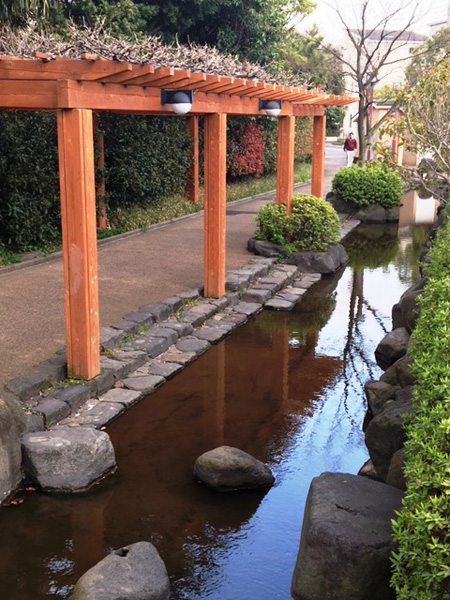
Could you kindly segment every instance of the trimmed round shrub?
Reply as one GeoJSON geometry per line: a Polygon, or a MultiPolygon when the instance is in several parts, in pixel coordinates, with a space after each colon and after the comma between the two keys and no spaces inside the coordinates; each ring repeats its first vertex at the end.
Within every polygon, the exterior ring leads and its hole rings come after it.
{"type": "Polygon", "coordinates": [[[400,177],[392,170],[376,162],[366,163],[363,167],[354,165],[340,169],[334,176],[332,182],[332,191],[338,196],[345,201],[353,204],[357,207],[363,207],[372,204],[379,204],[385,208],[389,208],[399,203],[402,192],[402,183],[400,177]]]}
{"type": "Polygon", "coordinates": [[[298,194],[293,196],[291,215],[287,215],[286,204],[277,205],[272,201],[261,208],[257,217],[258,228],[255,235],[259,239],[266,240],[281,245],[290,252],[303,251],[326,251],[329,244],[339,242],[340,225],[337,214],[333,207],[325,201],[312,195],[302,195],[298,194]]]}

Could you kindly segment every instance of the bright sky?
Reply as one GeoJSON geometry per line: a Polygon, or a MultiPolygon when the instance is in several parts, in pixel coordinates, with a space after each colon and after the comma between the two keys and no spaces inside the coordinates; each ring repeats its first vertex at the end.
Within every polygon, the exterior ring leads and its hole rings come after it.
{"type": "MultiPolygon", "coordinates": [[[[358,17],[361,12],[361,0],[314,0],[317,6],[313,13],[302,21],[297,28],[302,32],[310,28],[313,24],[317,24],[320,31],[327,41],[337,46],[340,45],[342,26],[333,7],[338,6],[340,12],[344,18],[345,22],[353,27],[357,27],[358,17]]],[[[416,11],[416,21],[409,29],[417,33],[429,36],[429,24],[446,19],[447,11],[447,4],[450,0],[417,0],[418,7],[416,11]]],[[[392,22],[392,28],[403,28],[408,21],[415,3],[408,0],[369,0],[369,5],[372,9],[372,19],[369,24],[376,23],[375,19],[392,12],[398,7],[405,7],[392,22]]]]}

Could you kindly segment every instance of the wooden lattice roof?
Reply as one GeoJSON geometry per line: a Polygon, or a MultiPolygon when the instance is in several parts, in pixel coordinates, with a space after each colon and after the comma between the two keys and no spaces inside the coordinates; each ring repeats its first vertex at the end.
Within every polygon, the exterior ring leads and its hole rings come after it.
{"type": "Polygon", "coordinates": [[[259,66],[230,55],[222,55],[212,48],[193,45],[186,46],[180,45],[166,46],[157,38],[152,37],[132,42],[115,38],[102,31],[71,26],[69,39],[63,41],[30,28],[15,31],[5,27],[0,31],[0,108],[46,109],[77,108],[134,113],[168,114],[169,109],[160,103],[160,90],[192,90],[195,94],[192,112],[199,114],[222,112],[229,114],[259,114],[258,99],[279,99],[283,101],[283,114],[299,116],[318,112],[307,108],[331,105],[344,105],[356,101],[352,98],[325,94],[319,89],[310,89],[300,84],[293,85],[286,75],[281,75],[276,84],[272,75],[259,66]]]}

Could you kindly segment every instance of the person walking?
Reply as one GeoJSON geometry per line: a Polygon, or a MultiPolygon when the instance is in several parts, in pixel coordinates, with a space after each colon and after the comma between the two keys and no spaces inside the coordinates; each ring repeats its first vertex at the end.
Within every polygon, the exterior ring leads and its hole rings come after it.
{"type": "Polygon", "coordinates": [[[353,133],[349,133],[344,143],[344,151],[346,152],[347,156],[347,167],[352,165],[354,159],[355,151],[357,148],[357,140],[353,138],[353,133]]]}

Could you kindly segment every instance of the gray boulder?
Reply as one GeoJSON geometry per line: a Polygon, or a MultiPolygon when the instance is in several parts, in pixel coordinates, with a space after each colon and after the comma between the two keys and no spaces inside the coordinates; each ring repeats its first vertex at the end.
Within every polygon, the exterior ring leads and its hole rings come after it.
{"type": "Polygon", "coordinates": [[[333,274],[348,262],[348,256],[344,248],[341,244],[330,244],[326,252],[312,252],[306,251],[293,253],[288,257],[286,262],[289,264],[297,265],[302,272],[307,273],[319,273],[323,275],[329,275],[333,274]]]}
{"type": "Polygon", "coordinates": [[[305,509],[299,550],[291,587],[291,595],[296,600],[390,600],[396,597],[390,587],[390,555],[394,548],[391,533],[391,521],[401,504],[402,493],[397,489],[364,477],[338,473],[324,473],[312,480],[305,509]]]}
{"type": "Polygon", "coordinates": [[[111,472],[116,466],[114,450],[108,434],[90,427],[74,427],[26,434],[22,439],[23,466],[27,475],[45,491],[52,492],[76,492],[85,490],[111,472]]]}
{"type": "Polygon", "coordinates": [[[405,448],[401,448],[401,449],[394,453],[391,460],[386,480],[386,484],[393,486],[402,490],[406,490],[406,482],[404,474],[405,448]]]}
{"type": "Polygon", "coordinates": [[[354,218],[361,221],[363,223],[383,223],[387,221],[386,209],[382,206],[378,204],[374,204],[367,206],[360,209],[354,214],[354,218]]]}
{"type": "Polygon", "coordinates": [[[368,427],[365,434],[365,441],[371,459],[379,477],[386,482],[391,459],[396,451],[402,448],[405,440],[404,421],[404,416],[411,413],[411,408],[412,404],[410,400],[388,401],[381,412],[373,418],[368,427]]]}
{"type": "Polygon", "coordinates": [[[380,378],[380,381],[393,385],[400,385],[401,387],[410,386],[415,383],[415,379],[411,369],[411,360],[408,354],[399,359],[385,371],[380,378]]]}
{"type": "Polygon", "coordinates": [[[400,206],[393,206],[393,207],[385,209],[386,217],[386,221],[389,222],[398,222],[399,220],[400,210],[400,206]]]}
{"type": "Polygon", "coordinates": [[[194,476],[208,486],[217,491],[229,491],[242,489],[265,488],[271,487],[275,481],[272,473],[266,465],[240,449],[227,446],[221,446],[205,453],[197,458],[194,467],[194,476]]]}
{"type": "Polygon", "coordinates": [[[17,487],[21,480],[21,454],[20,439],[22,431],[25,426],[22,412],[19,407],[19,403],[11,398],[6,399],[6,393],[4,397],[0,397],[0,504],[17,487]]]}
{"type": "Polygon", "coordinates": [[[400,358],[406,354],[410,335],[406,329],[402,327],[400,327],[390,332],[385,335],[378,345],[375,351],[375,358],[377,363],[381,369],[385,370],[400,358]]]}
{"type": "Polygon", "coordinates": [[[404,327],[404,322],[401,308],[399,303],[397,303],[393,305],[392,310],[392,326],[393,330],[394,330],[400,327],[404,327]]]}
{"type": "Polygon", "coordinates": [[[378,476],[375,468],[370,458],[362,465],[358,472],[358,476],[368,477],[368,478],[379,481],[379,477],[378,476]]]}
{"type": "Polygon", "coordinates": [[[258,240],[254,238],[250,238],[247,243],[247,248],[249,252],[253,252],[257,255],[270,258],[276,258],[280,256],[284,257],[288,255],[288,253],[285,248],[272,242],[264,240],[258,240]]]}
{"type": "Polygon", "coordinates": [[[397,392],[401,389],[400,386],[391,385],[382,381],[367,381],[364,386],[369,408],[373,415],[375,416],[381,412],[385,403],[390,400],[394,400],[397,392]]]}
{"type": "Polygon", "coordinates": [[[342,213],[346,215],[353,215],[357,209],[353,203],[345,201],[340,197],[336,195],[332,192],[328,192],[326,196],[326,201],[329,202],[338,213],[342,213]]]}
{"type": "Polygon", "coordinates": [[[83,575],[76,584],[71,600],[169,600],[169,580],[165,566],[155,547],[150,542],[138,542],[112,552],[83,575]]]}
{"type": "Polygon", "coordinates": [[[403,294],[399,300],[399,304],[402,316],[403,325],[410,334],[415,327],[415,323],[419,315],[419,308],[417,304],[417,297],[421,295],[426,282],[426,278],[422,278],[407,290],[403,294]]]}

